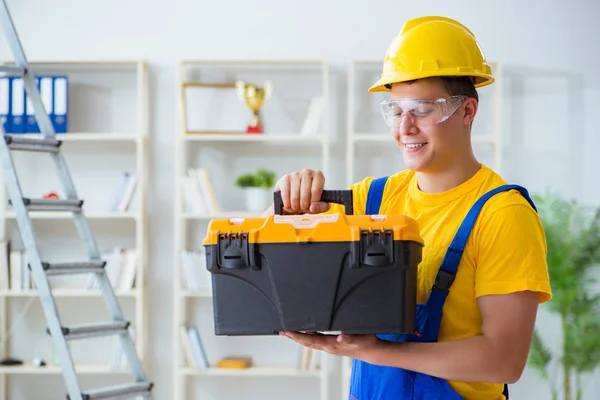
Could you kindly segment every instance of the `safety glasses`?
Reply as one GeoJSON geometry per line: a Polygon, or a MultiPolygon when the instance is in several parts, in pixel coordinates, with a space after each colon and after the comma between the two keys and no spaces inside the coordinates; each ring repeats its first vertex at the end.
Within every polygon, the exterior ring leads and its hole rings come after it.
{"type": "Polygon", "coordinates": [[[397,99],[382,101],[381,106],[382,114],[387,125],[396,129],[401,124],[403,115],[410,115],[412,123],[419,127],[429,126],[441,123],[447,120],[467,98],[467,96],[460,95],[433,100],[413,99],[397,99]]]}

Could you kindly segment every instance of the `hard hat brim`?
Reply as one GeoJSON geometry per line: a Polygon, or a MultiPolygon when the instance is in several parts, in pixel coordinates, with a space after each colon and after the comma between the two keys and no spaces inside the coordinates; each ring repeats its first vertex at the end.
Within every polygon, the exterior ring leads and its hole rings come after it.
{"type": "Polygon", "coordinates": [[[389,92],[390,90],[386,86],[395,83],[399,83],[417,80],[417,79],[421,79],[437,77],[460,76],[467,76],[475,78],[475,87],[478,88],[492,84],[495,80],[491,75],[487,74],[461,73],[453,71],[448,73],[440,73],[434,74],[428,73],[424,73],[420,75],[396,73],[392,74],[388,74],[380,79],[368,89],[368,92],[389,92]]]}

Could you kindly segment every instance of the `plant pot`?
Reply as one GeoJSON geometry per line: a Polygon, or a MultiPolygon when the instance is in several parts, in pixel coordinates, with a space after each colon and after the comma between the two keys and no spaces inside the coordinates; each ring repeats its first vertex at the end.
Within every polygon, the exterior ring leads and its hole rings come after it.
{"type": "Polygon", "coordinates": [[[266,211],[268,207],[272,204],[273,200],[273,190],[270,188],[249,187],[244,189],[246,204],[246,210],[250,212],[262,212],[266,211]]]}

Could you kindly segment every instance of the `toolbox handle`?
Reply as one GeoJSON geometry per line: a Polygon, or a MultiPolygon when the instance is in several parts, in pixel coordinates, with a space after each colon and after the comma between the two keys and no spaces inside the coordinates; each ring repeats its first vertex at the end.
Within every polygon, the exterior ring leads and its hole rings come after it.
{"type": "MultiPolygon", "coordinates": [[[[323,190],[320,201],[330,203],[334,203],[344,205],[346,215],[353,215],[353,199],[352,190],[345,189],[347,190],[323,190]]],[[[274,214],[279,215],[283,214],[283,204],[281,194],[279,190],[274,193],[274,214]]]]}

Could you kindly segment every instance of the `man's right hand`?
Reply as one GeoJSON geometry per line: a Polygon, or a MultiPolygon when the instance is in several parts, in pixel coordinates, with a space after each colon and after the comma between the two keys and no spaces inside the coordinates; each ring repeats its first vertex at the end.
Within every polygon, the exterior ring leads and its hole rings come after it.
{"type": "Polygon", "coordinates": [[[293,214],[308,213],[315,214],[328,211],[330,207],[329,203],[320,201],[325,183],[325,178],[322,172],[318,170],[303,169],[302,171],[289,173],[281,177],[275,185],[275,191],[280,191],[283,205],[283,210],[287,213],[293,214]]]}

